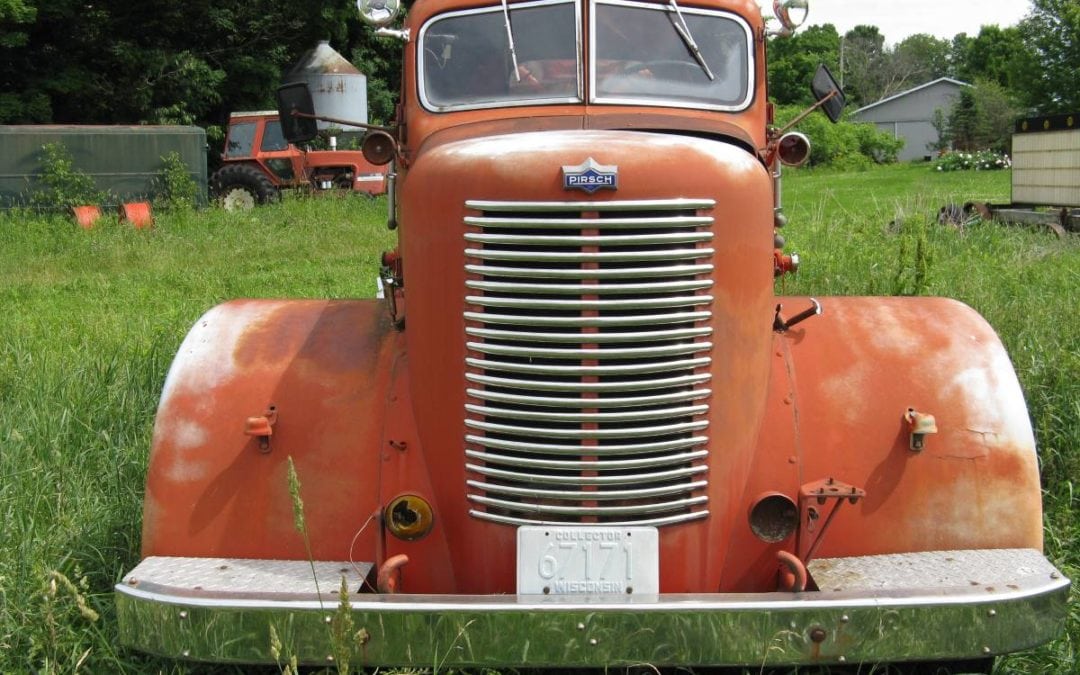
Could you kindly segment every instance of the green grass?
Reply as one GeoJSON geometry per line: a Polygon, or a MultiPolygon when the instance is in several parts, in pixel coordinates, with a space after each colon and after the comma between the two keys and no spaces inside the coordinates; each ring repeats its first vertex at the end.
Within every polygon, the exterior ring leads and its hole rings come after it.
{"type": "MultiPolygon", "coordinates": [[[[243,215],[219,212],[160,214],[154,231],[137,232],[111,224],[86,233],[62,218],[0,216],[0,511],[0,672],[180,672],[188,667],[118,650],[111,588],[138,559],[142,491],[153,415],[164,374],[184,334],[202,312],[222,300],[237,297],[372,297],[379,252],[392,246],[394,237],[383,228],[385,202],[359,199],[292,200],[243,215]]],[[[937,174],[924,166],[901,166],[850,174],[791,172],[785,178],[788,247],[804,257],[800,275],[783,280],[784,292],[815,295],[918,293],[957,297],[981,311],[1001,333],[1022,381],[1037,434],[1044,475],[1048,556],[1072,578],[1080,577],[1080,517],[1072,483],[1080,473],[1080,323],[1072,315],[1072,299],[1080,285],[1080,243],[1040,232],[983,224],[960,231],[935,225],[934,215],[941,204],[972,199],[1008,200],[1008,173],[937,174]]],[[[999,671],[1011,673],[1071,673],[1080,630],[1080,614],[1074,608],[1066,637],[1038,650],[1001,661],[999,671]]]]}

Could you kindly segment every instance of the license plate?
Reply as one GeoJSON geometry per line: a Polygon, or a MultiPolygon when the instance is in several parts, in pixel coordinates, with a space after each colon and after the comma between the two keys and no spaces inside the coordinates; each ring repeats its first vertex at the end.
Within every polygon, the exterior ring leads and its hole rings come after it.
{"type": "Polygon", "coordinates": [[[569,595],[654,594],[659,592],[658,553],[658,533],[654,527],[555,526],[524,526],[517,530],[517,593],[523,594],[569,595]]]}

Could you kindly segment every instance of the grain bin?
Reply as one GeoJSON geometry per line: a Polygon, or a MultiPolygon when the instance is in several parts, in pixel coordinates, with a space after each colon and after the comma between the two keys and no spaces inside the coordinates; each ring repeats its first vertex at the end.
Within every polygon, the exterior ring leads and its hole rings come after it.
{"type": "MultiPolygon", "coordinates": [[[[318,45],[304,54],[297,63],[285,76],[284,83],[288,84],[302,82],[306,83],[311,92],[316,112],[322,116],[352,120],[367,124],[368,118],[366,76],[329,45],[329,41],[320,41],[318,45]]],[[[339,128],[345,131],[362,132],[362,128],[319,121],[319,129],[339,128]]]]}

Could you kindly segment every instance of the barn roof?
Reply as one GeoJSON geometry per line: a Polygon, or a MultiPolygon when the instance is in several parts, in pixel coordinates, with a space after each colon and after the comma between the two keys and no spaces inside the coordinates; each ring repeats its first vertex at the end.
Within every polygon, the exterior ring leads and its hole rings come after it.
{"type": "Polygon", "coordinates": [[[946,82],[965,87],[973,86],[966,82],[947,77],[942,77],[893,95],[858,109],[852,114],[857,114],[906,96],[942,82],[946,82]]]}

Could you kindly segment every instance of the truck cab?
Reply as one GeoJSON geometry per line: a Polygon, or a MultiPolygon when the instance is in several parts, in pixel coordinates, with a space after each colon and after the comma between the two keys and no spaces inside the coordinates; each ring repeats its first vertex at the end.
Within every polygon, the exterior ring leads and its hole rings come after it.
{"type": "MultiPolygon", "coordinates": [[[[986,671],[994,656],[1045,642],[1060,631],[1070,585],[1043,555],[1038,465],[1022,392],[998,336],[973,309],[944,298],[777,297],[773,278],[794,266],[778,251],[779,161],[805,159],[805,143],[772,128],[765,80],[766,22],[753,0],[641,2],[626,0],[418,0],[402,28],[392,28],[394,1],[363,0],[359,10],[405,48],[401,101],[393,129],[372,129],[363,147],[370,161],[391,166],[387,224],[398,228],[399,246],[383,255],[383,301],[235,301],[212,309],[193,327],[169,373],[156,421],[144,516],[143,561],[116,589],[125,643],[156,653],[216,661],[274,661],[266,635],[284,636],[301,662],[464,667],[777,666],[920,662],[986,671]]],[[[291,139],[316,117],[308,102],[282,94],[282,121],[291,139]]],[[[806,0],[786,0],[775,5],[783,33],[806,0]]],[[[835,114],[839,92],[824,86],[817,105],[835,114]]]]}

